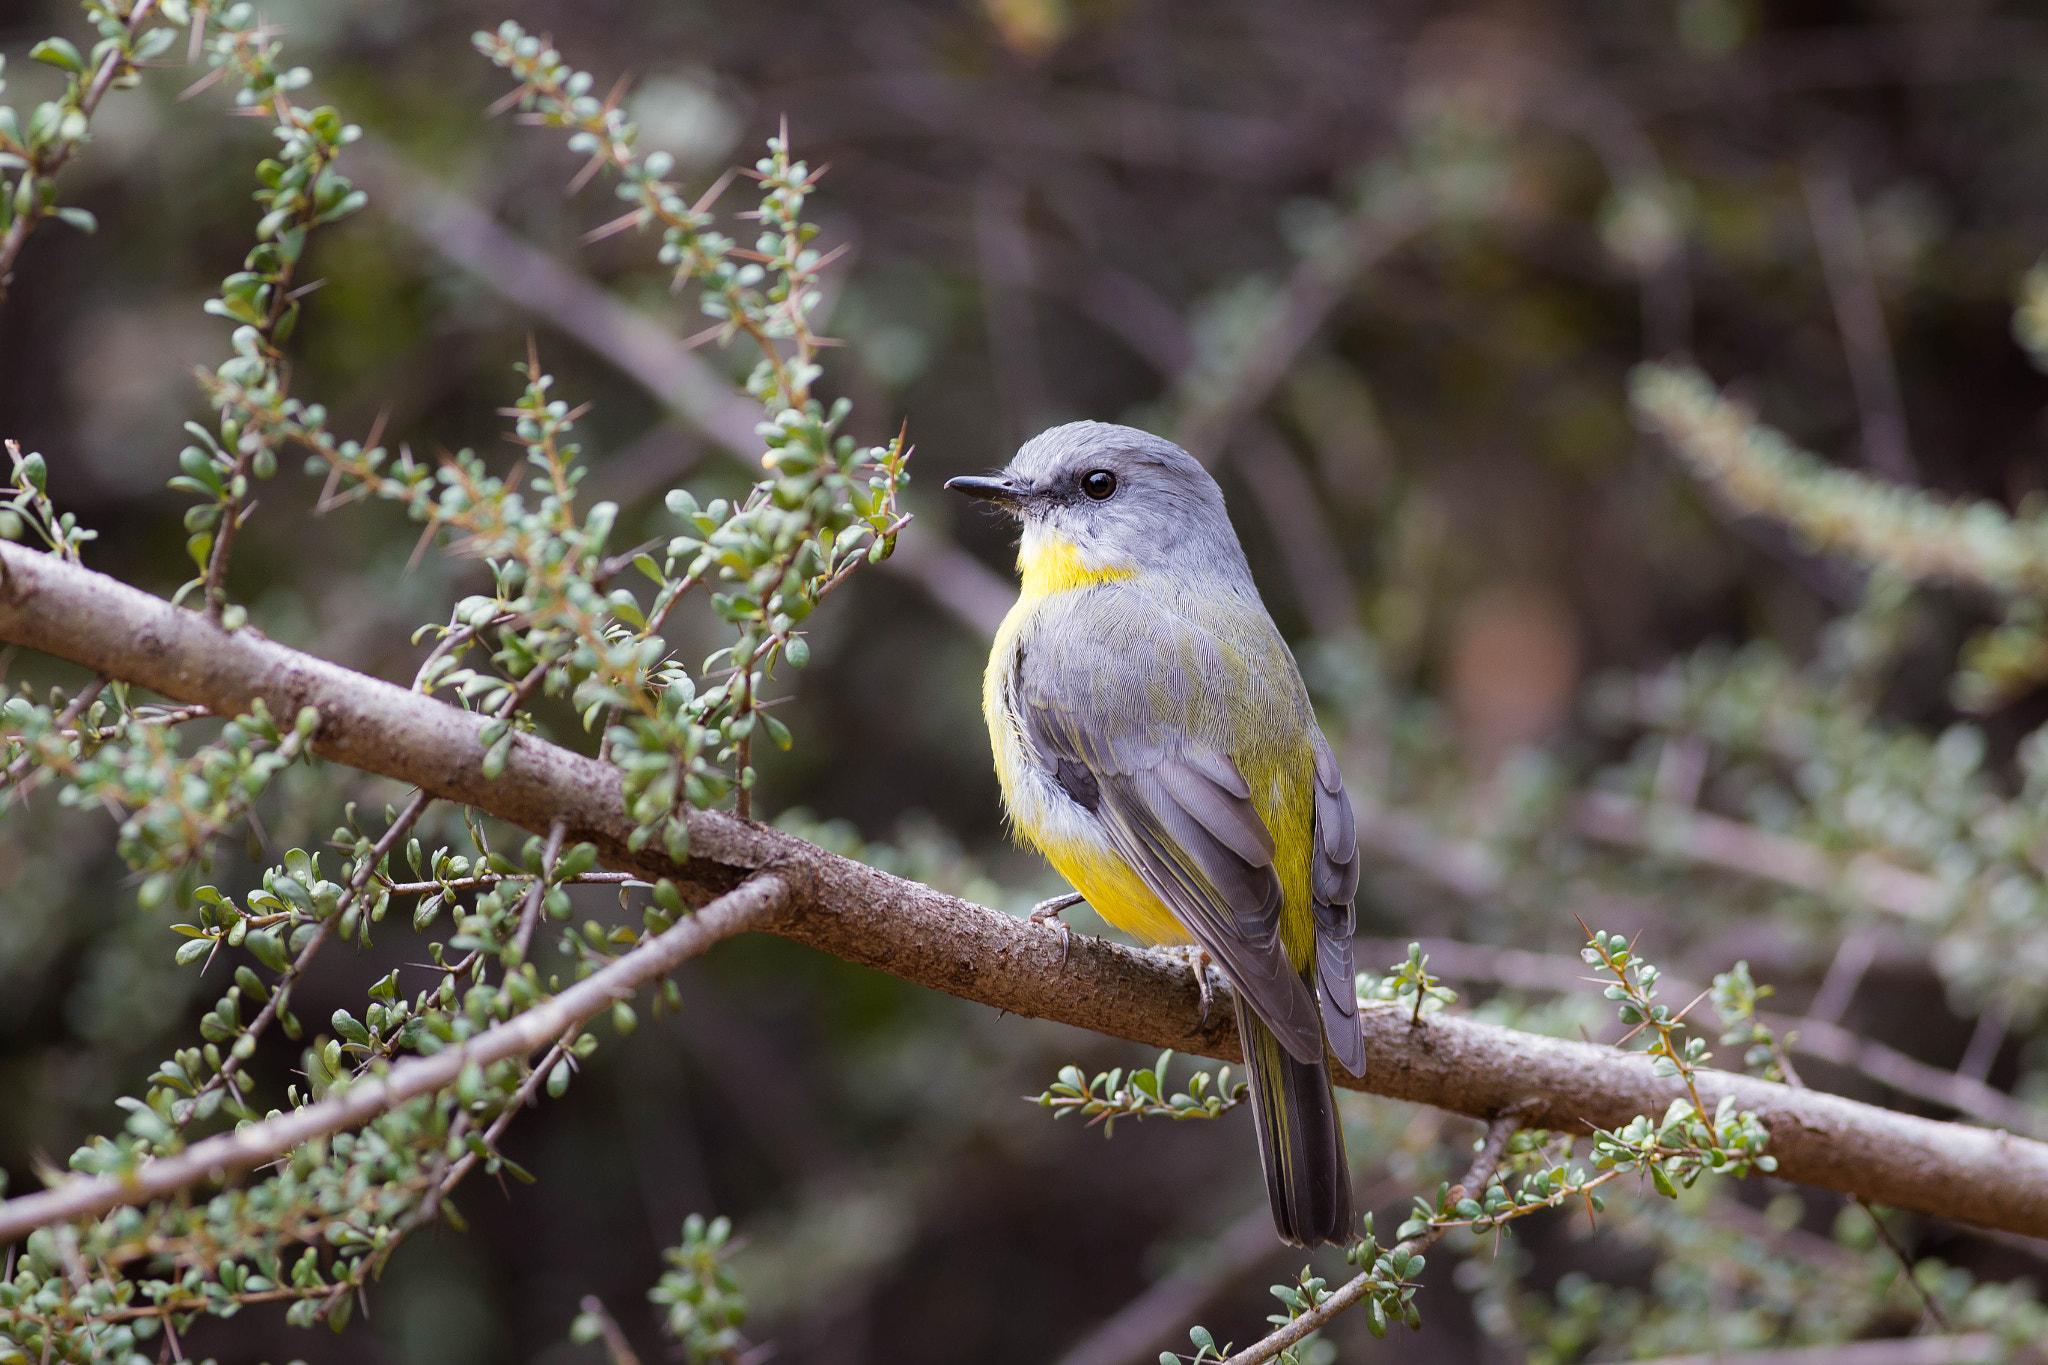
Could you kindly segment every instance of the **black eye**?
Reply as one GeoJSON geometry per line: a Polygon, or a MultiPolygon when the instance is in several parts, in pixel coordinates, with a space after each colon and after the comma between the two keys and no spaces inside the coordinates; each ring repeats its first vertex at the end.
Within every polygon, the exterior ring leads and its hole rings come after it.
{"type": "Polygon", "coordinates": [[[1106,470],[1096,470],[1085,475],[1081,482],[1082,489],[1089,498],[1098,501],[1106,500],[1114,494],[1118,483],[1114,474],[1106,470]]]}

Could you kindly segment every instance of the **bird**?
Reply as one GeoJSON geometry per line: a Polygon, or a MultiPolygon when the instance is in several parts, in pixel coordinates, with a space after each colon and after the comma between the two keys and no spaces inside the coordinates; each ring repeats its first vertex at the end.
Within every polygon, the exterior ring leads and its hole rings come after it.
{"type": "Polygon", "coordinates": [[[1042,903],[1032,916],[1043,921],[1083,899],[1107,922],[1149,944],[1185,945],[1207,998],[1204,953],[1233,985],[1251,1106],[1277,1233],[1291,1245],[1347,1244],[1355,1235],[1348,1163],[1325,1050],[1355,1077],[1367,1069],[1352,946],[1359,869],[1355,820],[1333,749],[1321,730],[1294,659],[1263,603],[1216,481],[1186,450],[1135,427],[1079,420],[1034,436],[996,474],[955,477],[945,487],[995,505],[1019,522],[1020,597],[997,630],[982,697],[998,778],[1013,834],[1038,849],[1075,890],[1042,903]]]}

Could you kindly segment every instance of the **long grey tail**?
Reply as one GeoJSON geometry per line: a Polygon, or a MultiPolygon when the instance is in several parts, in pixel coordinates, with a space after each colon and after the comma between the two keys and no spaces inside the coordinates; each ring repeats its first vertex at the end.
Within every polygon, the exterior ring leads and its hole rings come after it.
{"type": "Polygon", "coordinates": [[[1236,1009],[1260,1151],[1278,1234],[1288,1243],[1309,1247],[1324,1243],[1345,1244],[1355,1237],[1352,1197],[1343,1133],[1324,1059],[1304,1064],[1287,1053],[1273,1032],[1248,1009],[1240,995],[1236,1009]]]}

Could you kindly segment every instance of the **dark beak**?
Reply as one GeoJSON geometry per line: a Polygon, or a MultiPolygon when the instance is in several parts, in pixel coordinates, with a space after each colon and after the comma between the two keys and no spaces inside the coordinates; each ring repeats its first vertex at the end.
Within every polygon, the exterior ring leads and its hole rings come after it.
{"type": "Polygon", "coordinates": [[[978,499],[995,503],[1006,508],[1014,508],[1025,500],[1027,493],[1014,478],[1004,476],[962,476],[948,480],[944,487],[978,499]]]}

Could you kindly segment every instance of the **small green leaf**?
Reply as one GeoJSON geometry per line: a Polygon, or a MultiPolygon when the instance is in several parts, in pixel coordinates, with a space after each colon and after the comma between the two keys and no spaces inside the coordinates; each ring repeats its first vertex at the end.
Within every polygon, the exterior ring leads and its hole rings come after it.
{"type": "Polygon", "coordinates": [[[275,933],[267,930],[249,932],[245,937],[243,944],[263,965],[276,972],[285,971],[289,963],[283,944],[275,933]]]}
{"type": "Polygon", "coordinates": [[[84,74],[86,70],[84,59],[73,44],[61,37],[51,37],[38,42],[29,53],[31,59],[49,64],[78,75],[84,74]]]}

